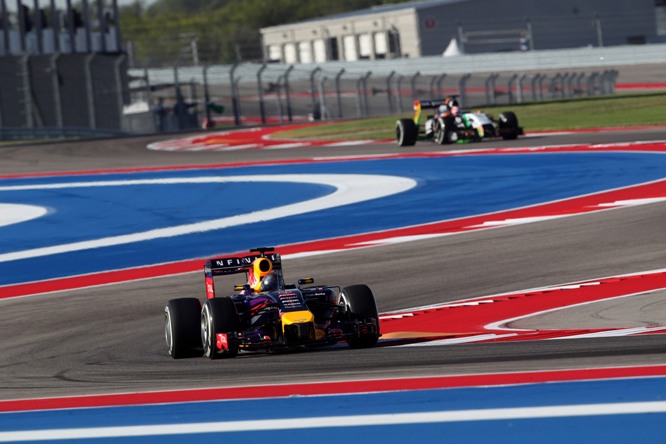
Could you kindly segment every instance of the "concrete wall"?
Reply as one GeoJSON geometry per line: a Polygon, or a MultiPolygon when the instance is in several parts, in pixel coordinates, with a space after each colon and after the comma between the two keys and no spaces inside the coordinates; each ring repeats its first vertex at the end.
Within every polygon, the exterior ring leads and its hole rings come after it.
{"type": "Polygon", "coordinates": [[[38,55],[20,57],[12,56],[0,57],[0,74],[2,82],[2,88],[0,92],[0,123],[2,127],[78,128],[120,130],[122,117],[122,105],[129,102],[127,83],[127,66],[123,55],[81,54],[63,54],[58,56],[38,55]]]}

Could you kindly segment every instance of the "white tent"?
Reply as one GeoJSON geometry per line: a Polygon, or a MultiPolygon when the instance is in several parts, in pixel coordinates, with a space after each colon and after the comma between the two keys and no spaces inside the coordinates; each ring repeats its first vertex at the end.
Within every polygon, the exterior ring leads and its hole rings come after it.
{"type": "Polygon", "coordinates": [[[453,37],[450,42],[446,49],[443,53],[443,57],[446,57],[462,55],[463,53],[455,37],[453,37]]]}

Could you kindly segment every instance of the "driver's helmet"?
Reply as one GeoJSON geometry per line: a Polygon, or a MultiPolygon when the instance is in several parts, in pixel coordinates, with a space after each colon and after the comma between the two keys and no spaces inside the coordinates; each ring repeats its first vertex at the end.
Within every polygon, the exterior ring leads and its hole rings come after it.
{"type": "Polygon", "coordinates": [[[454,106],[451,107],[451,114],[455,116],[459,116],[461,112],[459,107],[454,105],[454,106]]]}
{"type": "Polygon", "coordinates": [[[443,104],[439,106],[438,111],[440,114],[444,114],[448,112],[448,108],[447,105],[443,104]]]}
{"type": "Polygon", "coordinates": [[[262,278],[260,290],[261,292],[276,291],[280,290],[280,281],[279,277],[275,271],[271,271],[271,272],[262,278]]]}

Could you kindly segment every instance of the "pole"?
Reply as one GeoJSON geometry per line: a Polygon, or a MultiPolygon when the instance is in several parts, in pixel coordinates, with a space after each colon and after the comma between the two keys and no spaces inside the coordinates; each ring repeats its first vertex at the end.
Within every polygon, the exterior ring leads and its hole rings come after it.
{"type": "Polygon", "coordinates": [[[203,66],[202,72],[204,91],[205,110],[206,118],[206,128],[214,126],[212,120],[211,111],[209,106],[210,100],[209,85],[207,72],[208,72],[209,67],[208,63],[203,66]]]}
{"type": "Polygon", "coordinates": [[[313,69],[310,75],[310,79],[311,101],[311,108],[314,116],[315,110],[317,107],[315,93],[315,86],[314,77],[315,77],[317,73],[321,71],[321,67],[315,67],[317,68],[313,69]]]}
{"type": "Polygon", "coordinates": [[[240,113],[238,99],[237,86],[236,82],[234,78],[234,74],[239,65],[236,63],[230,68],[230,76],[232,99],[232,108],[234,116],[234,124],[238,127],[240,124],[240,113]]]}
{"type": "Polygon", "coordinates": [[[116,85],[117,102],[118,110],[119,126],[118,124],[119,129],[122,129],[123,123],[123,108],[124,104],[123,93],[123,87],[121,67],[126,57],[123,53],[114,61],[114,69],[116,85]]]}
{"type": "Polygon", "coordinates": [[[260,115],[262,124],[266,124],[267,121],[266,116],[264,98],[264,93],[262,85],[262,74],[267,67],[267,63],[263,63],[263,64],[257,73],[257,84],[259,101],[260,115]]]}
{"type": "Polygon", "coordinates": [[[31,56],[25,55],[20,58],[21,73],[24,104],[25,108],[24,109],[26,117],[25,123],[27,128],[31,128],[34,126],[33,113],[33,105],[30,78],[29,57],[31,56]]]}
{"type": "Polygon", "coordinates": [[[595,24],[597,36],[597,39],[598,47],[603,47],[603,35],[601,21],[599,15],[600,14],[595,14],[595,24]]]}
{"type": "Polygon", "coordinates": [[[61,102],[60,85],[58,71],[57,61],[61,54],[57,53],[52,55],[50,59],[51,76],[52,82],[54,105],[56,126],[62,129],[64,125],[63,124],[62,106],[61,102]]]}
{"type": "Polygon", "coordinates": [[[96,129],[97,125],[96,123],[95,108],[94,89],[93,85],[91,68],[91,64],[96,54],[92,53],[85,57],[85,83],[88,108],[89,123],[90,129],[96,129]]]}
{"type": "Polygon", "coordinates": [[[341,76],[345,73],[345,69],[343,68],[336,74],[335,81],[336,92],[338,111],[338,117],[341,118],[343,117],[341,96],[340,83],[341,76]]]}
{"type": "Polygon", "coordinates": [[[285,90],[287,109],[287,113],[288,121],[291,122],[293,121],[290,93],[289,82],[288,78],[290,74],[294,67],[294,65],[290,65],[290,67],[286,70],[284,74],[285,90]]]}

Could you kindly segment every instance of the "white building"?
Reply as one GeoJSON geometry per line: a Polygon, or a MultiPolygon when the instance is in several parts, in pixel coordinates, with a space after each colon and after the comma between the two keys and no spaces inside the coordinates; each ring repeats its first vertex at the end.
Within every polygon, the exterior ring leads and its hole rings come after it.
{"type": "Polygon", "coordinates": [[[657,21],[665,0],[500,0],[421,0],[402,4],[382,6],[295,23],[261,29],[265,61],[287,63],[318,63],[337,60],[352,61],[364,59],[380,59],[441,55],[455,38],[462,53],[472,53],[569,48],[575,47],[654,43],[660,40],[657,21]]]}

